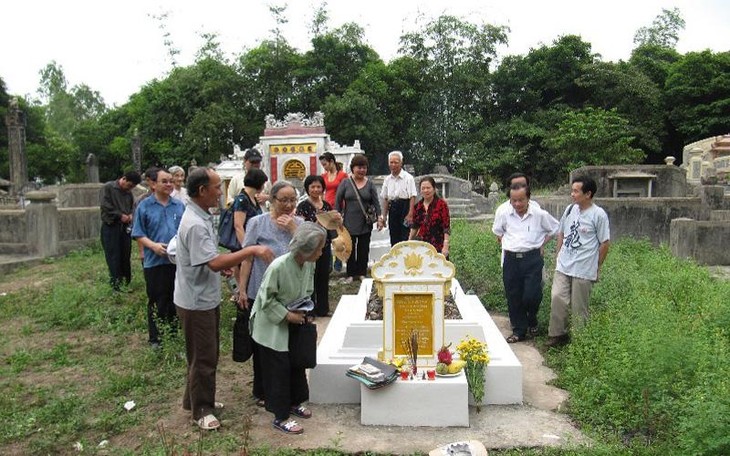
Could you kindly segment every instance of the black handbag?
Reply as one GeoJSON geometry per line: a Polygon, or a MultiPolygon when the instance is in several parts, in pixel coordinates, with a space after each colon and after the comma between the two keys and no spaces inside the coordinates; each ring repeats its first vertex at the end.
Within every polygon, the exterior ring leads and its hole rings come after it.
{"type": "Polygon", "coordinates": [[[360,192],[355,183],[352,177],[349,180],[354,189],[357,200],[365,219],[366,225],[371,225],[377,222],[378,218],[377,212],[375,206],[372,204],[368,204],[366,207],[363,203],[360,192]]]}
{"type": "Polygon", "coordinates": [[[289,324],[289,356],[291,368],[312,368],[316,367],[317,328],[316,324],[309,322],[302,324],[289,324]]]}
{"type": "Polygon", "coordinates": [[[233,346],[232,357],[234,362],[245,362],[250,359],[253,353],[253,344],[249,329],[250,309],[242,309],[238,308],[235,322],[233,328],[233,346]]]}
{"type": "Polygon", "coordinates": [[[241,246],[237,238],[234,223],[234,206],[233,204],[228,209],[223,210],[220,216],[219,228],[218,232],[219,236],[219,246],[223,247],[233,252],[240,250],[241,246]]]}

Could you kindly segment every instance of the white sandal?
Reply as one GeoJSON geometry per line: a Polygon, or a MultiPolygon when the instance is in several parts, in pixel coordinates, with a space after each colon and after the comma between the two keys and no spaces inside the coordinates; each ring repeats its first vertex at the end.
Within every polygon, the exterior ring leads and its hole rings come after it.
{"type": "Polygon", "coordinates": [[[209,414],[197,420],[196,423],[200,429],[205,430],[214,430],[220,427],[220,422],[213,414],[209,414]]]}

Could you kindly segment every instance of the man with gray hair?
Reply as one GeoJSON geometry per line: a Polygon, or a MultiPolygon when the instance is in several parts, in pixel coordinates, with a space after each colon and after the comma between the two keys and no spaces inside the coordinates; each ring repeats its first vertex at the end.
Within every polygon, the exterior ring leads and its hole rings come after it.
{"type": "Polygon", "coordinates": [[[218,206],[222,191],[221,177],[212,169],[198,168],[190,174],[187,185],[190,201],[185,210],[178,229],[176,258],[177,268],[175,278],[174,300],[185,338],[187,366],[187,379],[183,400],[183,409],[191,411],[193,419],[202,430],[211,430],[221,426],[213,412],[223,406],[215,401],[216,385],[216,375],[219,353],[221,282],[219,273],[230,274],[230,269],[255,254],[269,263],[273,258],[273,252],[266,246],[250,246],[233,253],[222,254],[218,252],[217,235],[209,209],[218,206]]]}
{"type": "Polygon", "coordinates": [[[378,228],[387,223],[389,228],[391,247],[402,241],[408,240],[410,228],[413,220],[415,201],[417,190],[413,176],[403,169],[403,154],[399,151],[391,151],[388,156],[389,168],[391,172],[384,180],[380,196],[383,202],[382,209],[387,218],[378,220],[378,228]]]}

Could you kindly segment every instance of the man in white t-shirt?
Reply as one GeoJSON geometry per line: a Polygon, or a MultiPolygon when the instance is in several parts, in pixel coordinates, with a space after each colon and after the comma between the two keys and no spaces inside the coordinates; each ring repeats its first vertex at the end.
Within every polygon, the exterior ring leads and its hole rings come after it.
{"type": "Polygon", "coordinates": [[[597,188],[596,182],[590,177],[582,176],[574,179],[571,184],[571,196],[573,203],[565,211],[560,221],[556,246],[557,254],[556,266],[551,295],[551,313],[547,346],[553,347],[563,345],[569,341],[568,325],[571,310],[573,314],[573,322],[576,327],[582,327],[587,320],[590,294],[593,284],[598,280],[600,269],[608,253],[610,241],[609,219],[605,211],[592,202],[597,188]]]}

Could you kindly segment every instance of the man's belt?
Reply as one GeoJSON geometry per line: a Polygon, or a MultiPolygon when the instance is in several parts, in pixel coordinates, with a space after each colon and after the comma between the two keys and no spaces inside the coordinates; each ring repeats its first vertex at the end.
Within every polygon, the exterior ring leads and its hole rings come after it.
{"type": "Polygon", "coordinates": [[[540,249],[535,249],[523,252],[504,251],[505,257],[508,257],[518,259],[528,258],[536,255],[540,255],[540,249]]]}

